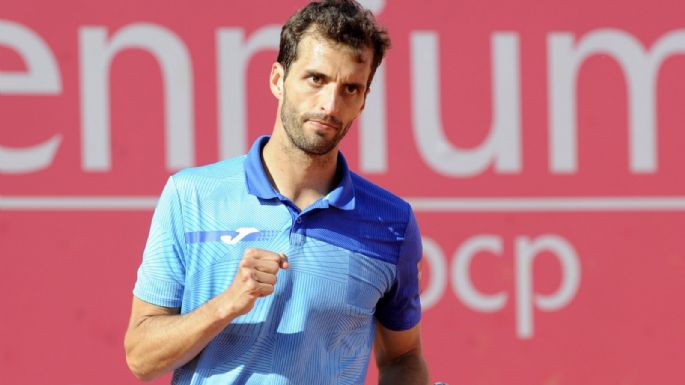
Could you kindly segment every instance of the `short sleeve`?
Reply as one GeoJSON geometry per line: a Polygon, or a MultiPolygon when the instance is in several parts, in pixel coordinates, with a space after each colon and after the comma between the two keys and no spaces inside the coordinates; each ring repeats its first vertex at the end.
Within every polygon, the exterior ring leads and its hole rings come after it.
{"type": "Polygon", "coordinates": [[[410,217],[407,225],[396,268],[396,276],[395,281],[389,292],[384,295],[378,303],[376,309],[376,317],[383,326],[389,329],[397,331],[407,330],[418,324],[421,318],[421,313],[419,281],[419,265],[422,255],[422,247],[420,235],[414,214],[410,210],[410,217]]]}
{"type": "Polygon", "coordinates": [[[152,220],[148,238],[143,255],[143,261],[138,270],[137,280],[133,292],[134,296],[146,302],[159,306],[180,308],[183,295],[185,274],[185,246],[182,211],[179,195],[172,176],[166,184],[158,202],[152,220]]]}

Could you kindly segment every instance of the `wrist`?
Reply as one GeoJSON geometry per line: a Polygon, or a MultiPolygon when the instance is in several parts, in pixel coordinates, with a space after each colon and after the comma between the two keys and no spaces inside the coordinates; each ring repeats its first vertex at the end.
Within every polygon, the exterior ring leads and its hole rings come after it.
{"type": "Polygon", "coordinates": [[[224,326],[230,323],[234,319],[240,315],[237,311],[233,301],[227,296],[225,292],[213,298],[213,299],[208,302],[210,312],[212,319],[219,323],[222,323],[224,326]]]}

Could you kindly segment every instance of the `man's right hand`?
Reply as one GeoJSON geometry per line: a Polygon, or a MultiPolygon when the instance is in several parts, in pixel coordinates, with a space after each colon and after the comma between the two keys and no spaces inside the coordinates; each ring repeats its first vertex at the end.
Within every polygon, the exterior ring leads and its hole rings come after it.
{"type": "Polygon", "coordinates": [[[246,249],[233,282],[228,289],[196,309],[186,314],[179,314],[180,308],[167,308],[154,305],[134,297],[132,306],[131,317],[125,340],[127,362],[132,372],[140,379],[149,380],[185,364],[195,356],[236,317],[250,311],[258,297],[268,296],[274,292],[277,272],[282,268],[288,268],[288,263],[285,255],[261,249],[246,249]]]}
{"type": "Polygon", "coordinates": [[[241,315],[250,311],[254,305],[256,298],[267,296],[274,292],[277,279],[277,274],[280,269],[288,269],[288,264],[287,259],[284,254],[256,248],[250,248],[245,250],[237,272],[232,283],[224,294],[225,298],[229,299],[231,306],[229,312],[235,315],[241,315]]]}

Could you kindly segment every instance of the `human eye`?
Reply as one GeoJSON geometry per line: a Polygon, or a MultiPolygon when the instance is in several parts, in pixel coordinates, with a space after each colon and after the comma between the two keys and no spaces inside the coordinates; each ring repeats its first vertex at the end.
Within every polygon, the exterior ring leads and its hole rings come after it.
{"type": "Polygon", "coordinates": [[[358,85],[354,84],[349,84],[344,87],[344,90],[346,94],[351,95],[357,94],[360,90],[360,88],[358,85]]]}
{"type": "Polygon", "coordinates": [[[323,79],[320,75],[314,74],[310,74],[307,79],[308,79],[309,82],[314,85],[320,85],[323,83],[323,79]]]}

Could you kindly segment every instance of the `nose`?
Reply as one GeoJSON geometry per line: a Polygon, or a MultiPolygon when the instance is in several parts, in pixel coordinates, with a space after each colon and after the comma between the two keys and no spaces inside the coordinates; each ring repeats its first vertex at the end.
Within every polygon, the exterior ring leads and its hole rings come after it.
{"type": "Polygon", "coordinates": [[[341,103],[339,92],[335,84],[330,84],[325,87],[321,90],[320,106],[319,108],[321,112],[325,113],[332,116],[337,117],[338,111],[340,107],[340,101],[341,103]]]}

